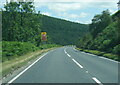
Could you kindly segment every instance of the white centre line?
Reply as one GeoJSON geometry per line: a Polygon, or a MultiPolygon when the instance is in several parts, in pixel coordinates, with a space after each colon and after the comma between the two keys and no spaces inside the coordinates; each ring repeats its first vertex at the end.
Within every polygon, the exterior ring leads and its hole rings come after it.
{"type": "Polygon", "coordinates": [[[72,59],[80,68],[83,68],[83,66],[79,64],[76,60],[72,59]]]}
{"type": "Polygon", "coordinates": [[[66,50],[65,53],[67,53],[66,50]]]}
{"type": "MultiPolygon", "coordinates": [[[[93,77],[92,78],[97,84],[102,85],[103,85],[97,78],[93,77]]],[[[79,64],[76,60],[72,58],[73,62],[74,62],[81,68],[83,68],[83,66],[79,64]]],[[[70,57],[71,57],[66,51],[66,49],[64,49],[64,52],[70,57]]],[[[89,55],[95,56],[97,55],[89,54],[88,52],[89,55]]],[[[80,52],[86,54],[88,53],[82,52],[80,52]]],[[[89,73],[87,70],[86,73],[89,73]]],[[[76,50],[75,47],[74,50],[76,50]]]]}
{"type": "Polygon", "coordinates": [[[72,57],[68,54],[67,52],[68,57],[72,57]]]}
{"type": "Polygon", "coordinates": [[[68,55],[66,56],[71,57],[66,51],[66,49],[64,49],[64,52],[68,55]]]}
{"type": "Polygon", "coordinates": [[[43,55],[34,62],[21,72],[11,80],[8,82],[8,84],[13,82],[14,81],[19,77],[31,67],[41,59],[46,55],[48,54],[46,53],[43,55]]]}
{"type": "MultiPolygon", "coordinates": [[[[81,68],[83,68],[83,66],[78,63],[75,59],[71,59],[81,68]]],[[[64,52],[70,57],[71,57],[66,51],[66,49],[64,49],[64,52]]]]}
{"type": "Polygon", "coordinates": [[[104,85],[96,78],[94,76],[92,79],[97,83],[100,85],[104,85]]]}
{"type": "Polygon", "coordinates": [[[65,48],[64,51],[66,53],[67,53],[65,48]]]}

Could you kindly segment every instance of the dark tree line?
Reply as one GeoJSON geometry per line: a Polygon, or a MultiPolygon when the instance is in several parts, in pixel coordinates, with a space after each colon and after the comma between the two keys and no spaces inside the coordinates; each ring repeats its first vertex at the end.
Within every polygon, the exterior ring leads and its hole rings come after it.
{"type": "Polygon", "coordinates": [[[35,13],[35,8],[34,10],[33,2],[29,2],[25,1],[26,2],[22,2],[16,1],[18,2],[12,2],[8,3],[8,1],[5,6],[4,5],[5,11],[2,11],[2,35],[3,41],[18,41],[29,42],[33,43],[37,45],[39,45],[40,41],[40,39],[41,25],[40,20],[41,16],[39,14],[35,13]]]}
{"type": "Polygon", "coordinates": [[[95,50],[104,51],[102,52],[107,52],[115,54],[119,54],[120,52],[120,11],[116,12],[115,14],[111,15],[110,14],[108,10],[104,11],[101,14],[95,15],[93,19],[92,18],[92,22],[89,26],[89,33],[84,36],[84,37],[80,39],[77,45],[77,47],[85,49],[95,50]]]}
{"type": "Polygon", "coordinates": [[[87,33],[88,31],[88,25],[77,23],[72,22],[61,19],[56,18],[48,16],[43,15],[42,18],[42,22],[43,28],[42,30],[47,32],[50,38],[50,42],[62,45],[76,44],[77,41],[78,43],[79,37],[81,37],[87,33]]]}
{"type": "Polygon", "coordinates": [[[53,43],[62,45],[75,44],[79,39],[79,38],[88,32],[88,25],[76,23],[68,21],[65,20],[52,17],[43,15],[40,14],[40,12],[36,13],[35,10],[35,8],[33,2],[28,2],[28,0],[24,1],[26,2],[18,2],[20,1],[12,2],[8,3],[8,1],[4,7],[5,9],[5,11],[2,11],[2,31],[3,37],[2,35],[3,41],[15,41],[30,42],[38,46],[39,46],[40,42],[41,44],[40,38],[41,40],[40,35],[41,31],[43,31],[47,32],[47,35],[48,39],[47,43],[53,43]]]}

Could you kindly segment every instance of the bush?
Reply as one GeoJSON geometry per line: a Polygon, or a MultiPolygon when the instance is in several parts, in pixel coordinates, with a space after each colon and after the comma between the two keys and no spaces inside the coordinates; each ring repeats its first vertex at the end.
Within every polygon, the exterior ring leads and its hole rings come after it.
{"type": "Polygon", "coordinates": [[[116,46],[115,46],[113,50],[114,53],[118,55],[120,55],[120,44],[116,46]]]}
{"type": "Polygon", "coordinates": [[[20,56],[26,53],[31,52],[32,52],[38,49],[34,44],[26,42],[20,42],[8,41],[10,42],[6,41],[3,41],[2,44],[2,61],[4,61],[12,59],[18,57],[16,56],[20,56]]]}
{"type": "Polygon", "coordinates": [[[95,50],[84,50],[85,52],[92,53],[96,55],[101,56],[105,53],[103,52],[102,52],[95,50]]]}
{"type": "Polygon", "coordinates": [[[102,56],[104,56],[111,59],[118,60],[118,56],[110,53],[107,53],[102,56]]]}
{"type": "Polygon", "coordinates": [[[77,48],[76,47],[77,50],[82,51],[83,51],[83,49],[77,48]]]}

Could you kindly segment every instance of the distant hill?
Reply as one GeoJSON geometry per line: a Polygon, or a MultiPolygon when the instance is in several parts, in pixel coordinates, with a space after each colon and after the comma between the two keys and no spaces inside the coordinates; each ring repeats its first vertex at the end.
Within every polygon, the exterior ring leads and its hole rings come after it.
{"type": "Polygon", "coordinates": [[[63,45],[75,44],[79,39],[81,37],[87,33],[88,31],[88,25],[78,23],[72,22],[65,20],[52,17],[44,15],[42,17],[42,27],[43,25],[42,31],[46,31],[50,39],[48,39],[48,43],[49,42],[58,44],[63,45]]]}
{"type": "Polygon", "coordinates": [[[22,2],[24,3],[10,2],[9,4],[9,2],[4,5],[4,10],[1,9],[0,12],[1,15],[2,13],[2,40],[5,41],[15,41],[30,42],[36,45],[36,46],[40,46],[41,42],[41,38],[40,34],[42,30],[43,31],[47,32],[48,39],[47,43],[51,43],[63,45],[75,44],[79,39],[82,36],[88,31],[88,25],[82,24],[77,23],[52,17],[48,16],[46,16],[39,13],[41,12],[36,13],[35,10],[35,6],[34,8],[33,2],[22,2]]]}
{"type": "Polygon", "coordinates": [[[9,12],[3,11],[2,14],[2,32],[2,40],[5,41],[15,41],[30,42],[39,46],[41,42],[40,39],[41,39],[40,36],[41,31],[43,31],[47,32],[47,35],[48,39],[47,43],[51,43],[63,45],[75,44],[79,39],[82,36],[88,32],[88,25],[72,22],[65,20],[52,17],[44,15],[31,13],[9,12]]]}

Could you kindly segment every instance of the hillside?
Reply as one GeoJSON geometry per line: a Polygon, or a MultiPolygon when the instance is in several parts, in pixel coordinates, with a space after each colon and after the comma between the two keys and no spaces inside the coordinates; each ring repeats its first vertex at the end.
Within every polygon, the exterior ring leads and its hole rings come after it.
{"type": "Polygon", "coordinates": [[[64,20],[56,18],[43,15],[39,14],[23,13],[22,14],[18,12],[8,12],[4,11],[3,13],[2,11],[3,21],[3,31],[2,29],[3,37],[3,41],[18,41],[31,42],[35,44],[40,45],[37,43],[40,43],[40,32],[43,31],[47,32],[48,38],[47,44],[48,43],[53,43],[63,45],[74,44],[78,41],[78,37],[80,37],[84,35],[88,30],[88,26],[83,24],[76,23],[64,20]],[[26,21],[27,19],[27,23],[26,21]],[[10,35],[12,36],[9,36],[10,35]]]}
{"type": "Polygon", "coordinates": [[[82,37],[88,30],[88,26],[84,24],[81,24],[73,22],[67,21],[65,20],[52,17],[43,15],[42,18],[42,27],[43,25],[42,31],[46,31],[48,34],[48,35],[50,38],[48,42],[50,42],[62,45],[74,44],[78,41],[79,37],[82,37]]]}
{"type": "Polygon", "coordinates": [[[43,31],[47,32],[47,35],[48,39],[47,43],[51,43],[63,45],[75,44],[78,40],[78,38],[84,35],[88,30],[88,25],[77,23],[65,20],[52,17],[40,14],[40,12],[36,13],[34,7],[33,2],[18,3],[16,2],[12,2],[8,3],[4,6],[5,10],[3,11],[2,9],[2,35],[3,33],[2,37],[3,41],[15,41],[30,42],[38,46],[41,44],[41,40],[40,36],[42,30],[43,31]],[[25,4],[28,8],[25,9],[24,6],[25,4]],[[22,6],[22,10],[21,8],[22,6]]]}
{"type": "Polygon", "coordinates": [[[111,16],[108,11],[103,11],[102,14],[97,15],[92,19],[95,19],[91,21],[93,21],[89,26],[90,30],[88,34],[81,39],[80,40],[77,45],[77,47],[84,49],[93,50],[97,50],[102,52],[109,53],[117,55],[119,55],[120,51],[120,31],[119,33],[120,29],[120,11],[117,12],[111,16]]]}

